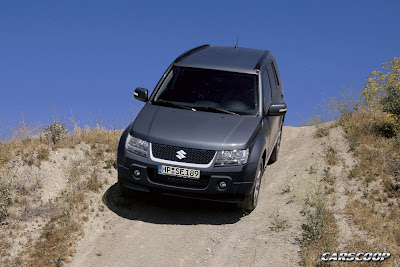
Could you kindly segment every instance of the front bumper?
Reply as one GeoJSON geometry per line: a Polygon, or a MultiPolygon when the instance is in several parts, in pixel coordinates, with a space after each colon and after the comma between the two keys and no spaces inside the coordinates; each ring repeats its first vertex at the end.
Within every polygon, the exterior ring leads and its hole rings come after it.
{"type": "Polygon", "coordinates": [[[222,202],[237,203],[243,200],[244,196],[250,193],[253,183],[255,170],[251,170],[248,164],[242,166],[214,167],[215,158],[210,166],[201,168],[182,166],[186,168],[199,169],[201,177],[197,180],[157,174],[158,165],[183,166],[176,162],[169,164],[159,162],[155,159],[145,158],[129,152],[125,151],[124,155],[119,155],[118,164],[118,180],[122,186],[135,190],[147,192],[156,192],[167,195],[171,195],[199,199],[203,199],[222,202]],[[222,189],[217,185],[223,180],[226,184],[226,188],[222,189]],[[136,177],[133,173],[136,170],[140,170],[140,175],[136,177]]]}

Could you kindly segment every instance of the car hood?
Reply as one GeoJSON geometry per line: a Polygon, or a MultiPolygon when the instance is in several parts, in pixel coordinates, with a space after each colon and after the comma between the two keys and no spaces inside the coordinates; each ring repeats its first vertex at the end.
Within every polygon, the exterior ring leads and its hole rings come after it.
{"type": "Polygon", "coordinates": [[[147,103],[142,109],[133,123],[130,133],[132,135],[150,142],[170,145],[175,146],[214,150],[244,149],[249,147],[260,130],[262,121],[260,116],[246,116],[190,110],[160,106],[147,103]]]}

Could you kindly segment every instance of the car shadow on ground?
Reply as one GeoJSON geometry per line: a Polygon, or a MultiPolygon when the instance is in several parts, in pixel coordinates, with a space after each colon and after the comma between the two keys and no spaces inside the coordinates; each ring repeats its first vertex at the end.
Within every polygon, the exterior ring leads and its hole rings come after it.
{"type": "Polygon", "coordinates": [[[103,202],[111,211],[124,218],[131,220],[136,220],[158,224],[172,224],[185,225],[208,224],[214,225],[231,224],[238,222],[246,213],[242,210],[238,209],[235,204],[217,203],[213,202],[166,196],[155,194],[143,193],[133,191],[130,197],[122,197],[116,184],[113,184],[103,195],[103,202]]]}

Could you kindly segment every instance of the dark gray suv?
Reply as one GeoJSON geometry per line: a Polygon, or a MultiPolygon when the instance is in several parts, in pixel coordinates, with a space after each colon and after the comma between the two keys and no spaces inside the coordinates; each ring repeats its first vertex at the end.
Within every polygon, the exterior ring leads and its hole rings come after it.
{"type": "Polygon", "coordinates": [[[268,50],[202,45],[180,55],[168,68],[149,97],[147,89],[137,88],[134,93],[135,98],[146,103],[133,123],[126,128],[121,137],[118,149],[118,184],[122,193],[127,193],[130,189],[148,192],[155,191],[163,194],[236,203],[243,209],[251,211],[256,207],[262,175],[268,162],[275,162],[278,157],[283,123],[287,108],[284,99],[282,83],[274,57],[268,50]]]}

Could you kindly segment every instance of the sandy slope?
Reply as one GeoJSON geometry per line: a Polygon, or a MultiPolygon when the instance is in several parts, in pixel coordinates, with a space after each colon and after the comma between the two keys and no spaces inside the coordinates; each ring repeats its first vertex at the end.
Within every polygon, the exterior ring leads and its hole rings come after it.
{"type": "MultiPolygon", "coordinates": [[[[231,206],[198,201],[182,199],[138,195],[123,206],[117,204],[115,184],[105,189],[104,200],[107,206],[104,211],[87,225],[85,236],[78,245],[76,254],[69,265],[74,266],[295,266],[299,265],[300,257],[301,224],[303,219],[298,195],[306,188],[312,178],[308,169],[313,166],[320,172],[323,167],[323,139],[314,138],[315,127],[284,127],[282,145],[278,162],[267,166],[263,179],[258,207],[251,214],[247,215],[231,206]],[[277,220],[287,220],[287,227],[282,231],[274,231],[277,220]],[[289,186],[291,192],[284,194],[283,190],[289,186]]],[[[111,177],[114,183],[117,177],[111,177]]]]}

